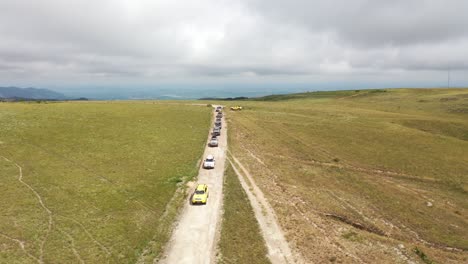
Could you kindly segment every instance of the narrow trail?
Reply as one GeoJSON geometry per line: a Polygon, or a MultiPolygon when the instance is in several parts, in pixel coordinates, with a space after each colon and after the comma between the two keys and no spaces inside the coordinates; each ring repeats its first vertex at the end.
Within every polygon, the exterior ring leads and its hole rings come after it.
{"type": "MultiPolygon", "coordinates": [[[[210,154],[214,156],[216,161],[215,169],[207,170],[200,167],[197,180],[199,184],[208,184],[209,196],[206,205],[191,205],[188,200],[180,214],[178,222],[172,234],[171,238],[163,255],[159,262],[168,264],[179,263],[189,264],[208,263],[216,263],[215,255],[222,211],[224,166],[225,165],[227,145],[227,129],[225,121],[223,117],[221,134],[218,138],[219,143],[218,147],[211,148],[206,146],[203,158],[210,154]]],[[[210,126],[210,133],[212,128],[210,126]]]]}
{"type": "Polygon", "coordinates": [[[15,162],[10,160],[7,158],[3,156],[1,156],[4,160],[13,164],[18,168],[19,172],[18,181],[29,189],[36,197],[39,203],[46,213],[47,213],[48,217],[48,228],[46,233],[42,241],[41,242],[39,250],[40,250],[39,263],[44,263],[43,257],[44,255],[44,246],[52,229],[53,223],[52,211],[46,206],[41,196],[35,189],[25,182],[23,180],[23,174],[22,170],[23,170],[21,166],[15,162]]]}
{"type": "Polygon", "coordinates": [[[268,257],[273,264],[288,263],[304,263],[304,262],[298,253],[293,254],[278,222],[274,211],[264,196],[262,191],[258,187],[250,174],[239,161],[239,160],[230,153],[232,157],[228,159],[232,166],[240,181],[242,186],[248,197],[252,206],[268,249],[268,257]],[[236,168],[239,167],[242,173],[236,168]]]}
{"type": "MultiPolygon", "coordinates": [[[[154,263],[155,261],[154,257],[151,257],[153,247],[155,247],[157,236],[159,234],[155,234],[152,239],[148,242],[146,246],[142,251],[141,253],[137,259],[136,264],[140,264],[147,263],[150,258],[154,263]]],[[[169,214],[169,208],[174,207],[174,205],[176,198],[180,195],[184,195],[181,193],[185,190],[183,190],[184,186],[179,186],[169,201],[166,206],[163,214],[159,219],[159,223],[164,223],[169,214]]]]}
{"type": "Polygon", "coordinates": [[[31,258],[39,263],[40,263],[40,260],[36,257],[31,254],[27,251],[26,252],[25,246],[25,242],[18,239],[12,237],[6,234],[0,232],[0,236],[1,236],[10,240],[18,244],[22,251],[31,258]]]}

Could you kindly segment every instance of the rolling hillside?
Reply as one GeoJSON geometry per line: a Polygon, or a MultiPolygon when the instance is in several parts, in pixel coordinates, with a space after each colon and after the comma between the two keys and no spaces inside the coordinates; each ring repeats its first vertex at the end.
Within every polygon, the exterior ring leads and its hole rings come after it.
{"type": "Polygon", "coordinates": [[[356,91],[316,92],[279,96],[272,96],[236,103],[244,106],[244,110],[230,113],[229,125],[232,150],[248,168],[274,207],[288,239],[299,249],[308,262],[379,263],[419,262],[454,263],[466,262],[468,258],[468,221],[468,89],[389,89],[356,91]]]}

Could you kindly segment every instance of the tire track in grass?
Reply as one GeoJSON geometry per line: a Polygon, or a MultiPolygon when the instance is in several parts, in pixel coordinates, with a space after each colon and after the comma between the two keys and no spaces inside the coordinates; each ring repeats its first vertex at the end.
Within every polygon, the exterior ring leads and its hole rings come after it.
{"type": "Polygon", "coordinates": [[[67,232],[60,228],[58,228],[59,231],[67,237],[70,242],[70,246],[73,253],[80,263],[83,264],[85,263],[81,256],[77,250],[75,246],[75,241],[73,237],[67,232]]]}
{"type": "Polygon", "coordinates": [[[303,263],[302,259],[297,252],[294,256],[276,219],[275,213],[269,204],[261,191],[255,183],[249,173],[237,159],[230,153],[232,157],[228,159],[238,177],[240,182],[250,201],[268,248],[268,257],[273,264],[280,263],[303,263]],[[235,167],[234,162],[242,170],[243,174],[235,167]]]}
{"type": "MultiPolygon", "coordinates": [[[[330,245],[338,251],[346,255],[347,255],[355,260],[359,263],[365,262],[360,258],[350,252],[343,249],[339,246],[336,243],[332,238],[328,236],[327,231],[316,223],[305,214],[305,211],[300,209],[295,203],[289,204],[310,224],[312,225],[324,235],[324,240],[330,245]]],[[[245,167],[229,152],[234,160],[234,161],[238,162],[240,168],[244,171],[245,175],[249,178],[251,184],[253,184],[257,190],[259,190],[263,198],[267,202],[260,189],[256,186],[254,181],[252,177],[245,167]]],[[[301,262],[305,262],[302,257],[297,252],[298,258],[301,262]]],[[[272,173],[277,179],[277,176],[270,170],[265,165],[265,169],[272,173]]],[[[291,194],[289,195],[293,198],[300,198],[291,194]]],[[[315,213],[322,215],[322,212],[315,211],[315,213]]],[[[242,181],[242,177],[238,174],[240,180],[242,181]]],[[[246,192],[248,192],[249,185],[247,187],[246,192]]],[[[273,215],[275,215],[273,210],[271,208],[273,215]]],[[[273,185],[277,185],[275,181],[273,185]]],[[[257,156],[256,159],[260,160],[257,156]]],[[[267,240],[266,236],[264,240],[267,240]]],[[[234,170],[236,168],[233,166],[234,170]]]]}
{"type": "Polygon", "coordinates": [[[44,246],[52,229],[53,223],[52,211],[46,206],[40,194],[32,187],[27,183],[23,181],[23,176],[22,167],[18,164],[16,162],[12,161],[7,158],[3,156],[1,156],[4,160],[15,165],[18,169],[19,170],[18,181],[29,189],[36,197],[40,205],[48,215],[48,226],[47,231],[40,245],[40,249],[39,263],[44,263],[43,257],[44,255],[44,246]]]}
{"type": "Polygon", "coordinates": [[[108,256],[111,256],[111,254],[110,250],[101,243],[101,242],[94,238],[94,236],[90,233],[88,229],[86,229],[84,225],[78,221],[72,218],[71,218],[61,215],[58,216],[71,221],[72,221],[80,227],[86,234],[89,238],[91,240],[98,246],[102,249],[101,250],[105,252],[108,256]]]}
{"type": "Polygon", "coordinates": [[[259,264],[272,264],[268,257],[268,250],[259,225],[248,197],[243,188],[232,166],[228,164],[225,171],[224,188],[224,205],[222,221],[220,239],[218,243],[217,263],[222,264],[242,263],[259,264]]]}

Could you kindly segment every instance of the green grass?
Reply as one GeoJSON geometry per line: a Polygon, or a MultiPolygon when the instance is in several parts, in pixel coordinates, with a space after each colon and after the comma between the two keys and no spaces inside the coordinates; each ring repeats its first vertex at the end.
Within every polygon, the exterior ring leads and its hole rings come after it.
{"type": "MultiPolygon", "coordinates": [[[[232,148],[258,177],[261,186],[269,186],[273,178],[289,192],[283,196],[277,193],[269,197],[273,202],[295,195],[304,200],[304,210],[341,215],[352,221],[390,233],[392,238],[412,243],[414,239],[413,230],[423,239],[436,245],[468,249],[468,231],[466,217],[468,207],[468,89],[387,89],[383,91],[368,90],[313,93],[268,97],[255,101],[246,101],[241,103],[245,110],[229,113],[232,148]],[[261,158],[268,170],[259,166],[246,150],[261,158]],[[400,230],[390,228],[382,219],[400,228],[400,230]],[[391,171],[395,174],[382,174],[377,171],[391,171]],[[428,201],[433,202],[434,207],[425,206],[428,201]]],[[[279,206],[275,209],[286,218],[291,209],[279,206]]],[[[304,239],[298,242],[310,247],[314,243],[304,239]]],[[[374,239],[360,234],[361,239],[374,239]]]]}
{"type": "Polygon", "coordinates": [[[219,244],[220,256],[219,263],[249,263],[253,264],[270,263],[266,256],[267,250],[252,208],[247,196],[240,183],[231,165],[228,165],[225,172],[224,193],[224,211],[222,223],[221,236],[219,244]]]}
{"type": "MultiPolygon", "coordinates": [[[[176,190],[197,174],[197,165],[203,151],[210,122],[210,108],[197,106],[160,104],[148,102],[66,102],[45,104],[21,103],[0,103],[0,154],[23,167],[23,180],[36,190],[52,213],[53,225],[44,245],[44,261],[48,263],[69,263],[79,260],[72,250],[73,245],[83,261],[91,263],[134,263],[146,247],[148,260],[159,254],[162,246],[167,239],[174,218],[183,198],[176,190]]],[[[39,258],[41,245],[48,231],[48,215],[32,191],[18,181],[18,167],[0,157],[0,233],[25,242],[25,250],[33,257],[29,257],[22,251],[17,243],[0,235],[0,263],[23,263],[34,262],[33,258],[39,258]]]]}

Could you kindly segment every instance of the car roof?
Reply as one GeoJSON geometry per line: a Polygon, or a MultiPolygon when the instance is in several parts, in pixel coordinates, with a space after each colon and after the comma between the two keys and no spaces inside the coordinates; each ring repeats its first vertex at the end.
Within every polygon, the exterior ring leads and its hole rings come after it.
{"type": "Polygon", "coordinates": [[[208,154],[207,159],[214,159],[213,155],[209,155],[208,154]]]}
{"type": "Polygon", "coordinates": [[[196,190],[204,190],[206,186],[207,188],[207,185],[205,184],[198,184],[196,190]]]}

